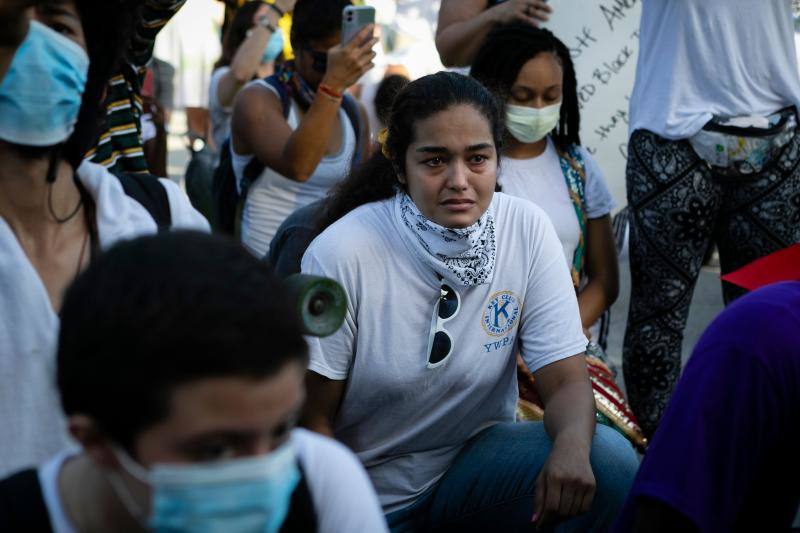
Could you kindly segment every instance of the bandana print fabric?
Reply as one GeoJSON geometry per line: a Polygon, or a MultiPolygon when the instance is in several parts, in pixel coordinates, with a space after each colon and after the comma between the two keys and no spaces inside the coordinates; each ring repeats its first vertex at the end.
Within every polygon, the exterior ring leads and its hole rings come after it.
{"type": "Polygon", "coordinates": [[[407,193],[399,191],[395,199],[395,212],[402,222],[401,227],[405,228],[404,237],[421,260],[430,266],[444,278],[455,284],[469,286],[490,283],[493,277],[496,255],[496,241],[494,220],[491,205],[475,224],[466,228],[446,228],[432,222],[422,214],[407,193]]]}

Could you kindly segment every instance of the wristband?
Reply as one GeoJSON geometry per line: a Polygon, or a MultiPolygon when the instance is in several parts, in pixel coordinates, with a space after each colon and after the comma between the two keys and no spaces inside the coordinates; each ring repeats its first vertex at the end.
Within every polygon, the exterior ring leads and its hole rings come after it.
{"type": "Polygon", "coordinates": [[[259,17],[258,24],[264,28],[269,30],[271,33],[275,33],[277,30],[275,26],[270,22],[268,16],[265,15],[260,18],[259,17]]]}
{"type": "Polygon", "coordinates": [[[318,91],[319,91],[333,98],[338,99],[343,99],[343,94],[337,91],[328,85],[321,82],[318,86],[318,91]]]}
{"type": "Polygon", "coordinates": [[[274,3],[270,2],[266,4],[271,8],[278,14],[279,18],[281,18],[284,16],[285,12],[281,9],[274,3]]]}

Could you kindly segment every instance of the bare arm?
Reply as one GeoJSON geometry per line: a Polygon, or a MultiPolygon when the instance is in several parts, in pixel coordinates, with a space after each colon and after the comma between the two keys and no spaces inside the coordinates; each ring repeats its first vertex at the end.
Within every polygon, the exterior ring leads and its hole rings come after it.
{"type": "Polygon", "coordinates": [[[600,218],[588,220],[586,240],[587,244],[586,267],[588,282],[578,295],[578,300],[583,328],[587,329],[597,321],[606,309],[610,307],[617,299],[619,288],[619,277],[618,260],[610,217],[608,214],[600,218]]]}
{"type": "Polygon", "coordinates": [[[333,424],[344,394],[345,381],[333,380],[309,370],[306,374],[306,383],[307,397],[300,422],[300,425],[312,431],[328,436],[333,438],[333,424]]]}
{"type": "MultiPolygon", "coordinates": [[[[271,91],[255,84],[242,90],[235,103],[232,121],[232,134],[235,151],[240,154],[252,154],[261,162],[288,178],[301,182],[308,180],[326,153],[333,127],[337,119],[341,100],[319,92],[298,126],[293,132],[284,118],[280,101],[271,91]]],[[[377,40],[373,39],[363,42],[372,32],[372,26],[366,28],[347,45],[334,47],[328,54],[329,68],[321,82],[341,93],[371,68],[374,54],[371,49],[377,40]]]]}
{"type": "MultiPolygon", "coordinates": [[[[217,92],[218,103],[223,107],[231,107],[237,94],[242,87],[254,77],[260,66],[262,57],[267,44],[273,34],[271,30],[259,24],[254,27],[249,35],[236,52],[230,65],[230,70],[220,77],[217,92]]],[[[268,16],[273,27],[277,25],[277,13],[272,12],[268,16]]]]}
{"type": "Polygon", "coordinates": [[[436,44],[442,63],[449,67],[470,65],[491,29],[497,24],[521,21],[528,22],[535,26],[541,21],[546,21],[552,9],[547,5],[546,0],[509,0],[487,9],[489,0],[442,0],[437,27],[436,44]]]}
{"type": "Polygon", "coordinates": [[[536,385],[545,405],[544,425],[553,442],[552,450],[538,477],[534,503],[534,519],[540,528],[556,520],[574,516],[589,510],[595,491],[595,480],[589,460],[591,445],[595,427],[595,403],[586,367],[585,357],[582,353],[545,366],[535,373],[536,385]]]}
{"type": "MultiPolygon", "coordinates": [[[[255,76],[260,66],[264,51],[272,35],[272,31],[259,24],[252,29],[252,33],[243,41],[233,58],[228,72],[220,78],[217,90],[217,97],[221,106],[225,107],[231,107],[237,94],[241,88],[255,76]]],[[[266,16],[271,26],[280,32],[278,25],[280,19],[276,10],[270,9],[266,16]]],[[[285,13],[292,10],[296,0],[277,0],[275,3],[279,9],[285,13]]]]}

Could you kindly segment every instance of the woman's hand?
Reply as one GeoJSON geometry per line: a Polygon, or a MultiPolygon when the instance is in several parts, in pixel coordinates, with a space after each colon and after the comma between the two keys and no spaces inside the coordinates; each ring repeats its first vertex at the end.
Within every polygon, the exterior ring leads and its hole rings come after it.
{"type": "Polygon", "coordinates": [[[534,514],[532,520],[538,528],[551,526],[558,522],[589,511],[595,494],[596,482],[589,460],[589,451],[578,444],[564,439],[556,442],[537,479],[534,500],[534,514]]]}
{"type": "Polygon", "coordinates": [[[372,37],[375,25],[370,25],[362,29],[348,44],[334,46],[328,52],[328,62],[327,69],[322,82],[337,91],[342,92],[359,80],[363,75],[374,67],[373,60],[377,54],[371,49],[378,41],[377,37],[372,37]]]}
{"type": "Polygon", "coordinates": [[[541,22],[546,22],[549,18],[552,9],[545,0],[508,0],[492,8],[495,12],[496,20],[497,23],[509,23],[517,21],[526,22],[538,27],[541,22]]]}

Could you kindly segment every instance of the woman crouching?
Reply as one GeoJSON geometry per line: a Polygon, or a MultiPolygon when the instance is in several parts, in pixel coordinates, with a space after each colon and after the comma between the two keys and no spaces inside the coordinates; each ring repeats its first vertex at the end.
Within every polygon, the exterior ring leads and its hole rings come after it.
{"type": "Polygon", "coordinates": [[[595,426],[594,400],[583,357],[586,343],[573,287],[558,238],[546,215],[531,202],[494,192],[504,128],[498,103],[480,83],[464,76],[443,72],[411,82],[396,98],[381,151],[337,189],[327,206],[324,232],[310,246],[303,259],[303,272],[333,277],[342,284],[349,298],[346,324],[331,337],[311,340],[306,426],[338,438],[356,452],[369,472],[393,531],[450,530],[530,531],[533,527],[559,524],[574,530],[606,529],[618,512],[638,467],[632,447],[615,430],[595,426]],[[546,407],[544,423],[514,423],[517,394],[515,357],[518,350],[535,377],[546,407]]]}

